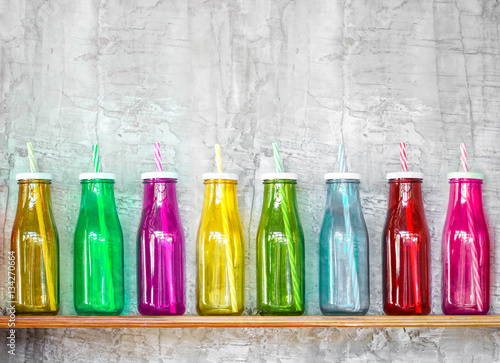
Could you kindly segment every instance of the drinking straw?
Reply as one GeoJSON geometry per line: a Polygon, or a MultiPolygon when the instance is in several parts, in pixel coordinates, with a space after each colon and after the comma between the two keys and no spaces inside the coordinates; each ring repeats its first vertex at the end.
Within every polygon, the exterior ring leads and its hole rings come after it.
{"type": "Polygon", "coordinates": [[[344,152],[344,148],[343,144],[339,144],[338,149],[338,155],[339,171],[342,173],[346,172],[345,159],[344,152]]]}
{"type": "Polygon", "coordinates": [[[465,143],[461,143],[460,145],[461,155],[461,160],[462,170],[463,172],[467,172],[469,171],[468,164],[468,159],[466,151],[466,145],[465,143]]]}
{"type": "MultiPolygon", "coordinates": [[[[48,253],[48,239],[44,222],[43,213],[43,208],[41,199],[42,193],[39,191],[40,185],[34,185],[33,191],[35,198],[35,205],[39,226],[42,243],[42,250],[45,273],[49,298],[49,305],[52,311],[56,309],[55,290],[51,273],[51,262],[48,253]]],[[[37,169],[33,149],[31,142],[27,142],[27,147],[31,173],[37,173],[37,169]]]]}
{"type": "MultiPolygon", "coordinates": [[[[471,238],[470,241],[471,252],[472,262],[473,278],[475,290],[475,294],[477,306],[478,311],[483,311],[483,306],[482,293],[479,270],[479,255],[474,238],[471,238]]],[[[474,224],[471,203],[467,202],[467,212],[469,227],[472,234],[475,234],[474,229],[475,231],[474,224]]]]}
{"type": "MultiPolygon", "coordinates": [[[[410,255],[412,274],[414,284],[415,304],[415,313],[421,313],[421,301],[419,285],[418,269],[417,258],[417,241],[413,239],[413,224],[411,211],[413,210],[413,198],[410,196],[408,191],[403,190],[403,199],[406,199],[407,203],[406,213],[407,221],[407,225],[410,244],[409,242],[410,255]]],[[[400,160],[403,173],[408,171],[406,154],[406,150],[405,143],[400,143],[400,160]]]]}
{"type": "Polygon", "coordinates": [[[399,144],[400,148],[400,158],[402,170],[403,172],[407,172],[408,171],[407,162],[406,148],[405,143],[401,143],[399,144]]]}
{"type": "MultiPolygon", "coordinates": [[[[238,311],[237,303],[236,288],[234,273],[232,252],[231,251],[229,243],[230,233],[228,214],[226,203],[226,197],[224,193],[221,193],[220,199],[221,201],[221,212],[223,228],[226,235],[226,241],[225,248],[227,264],[227,269],[229,281],[231,304],[233,313],[238,311]]],[[[221,149],[219,144],[215,144],[215,155],[217,170],[219,174],[223,172],[222,166],[221,149]]]]}
{"type": "MultiPolygon", "coordinates": [[[[171,240],[164,244],[166,249],[165,253],[167,269],[170,277],[170,280],[168,284],[170,299],[169,309],[171,313],[176,313],[176,299],[174,286],[175,282],[174,280],[173,261],[173,241],[171,240]]],[[[167,210],[168,206],[165,201],[166,199],[166,188],[160,189],[160,185],[158,185],[158,192],[161,193],[161,202],[162,204],[160,208],[162,231],[168,231],[167,216],[167,210]]],[[[156,167],[158,172],[162,171],[162,161],[159,143],[155,143],[154,146],[156,167]]]]}
{"type": "MultiPolygon", "coordinates": [[[[357,262],[355,258],[355,242],[353,234],[349,209],[349,204],[347,192],[347,186],[341,186],[342,199],[343,201],[344,217],[346,232],[346,238],[348,245],[348,254],[349,268],[351,272],[352,287],[352,291],[354,299],[354,309],[359,311],[360,307],[360,303],[359,284],[357,270],[357,262]]],[[[346,172],[344,150],[343,144],[339,144],[339,171],[342,173],[346,172]]]]}
{"type": "MultiPolygon", "coordinates": [[[[101,193],[98,190],[97,195],[97,201],[99,224],[101,229],[100,233],[103,238],[107,238],[107,230],[106,226],[103,202],[101,193]]],[[[107,287],[110,291],[110,295],[114,296],[114,288],[112,278],[111,266],[109,252],[106,248],[103,258],[103,261],[106,272],[107,277],[106,279],[107,287]]],[[[98,174],[101,170],[100,165],[100,159],[98,149],[98,144],[92,145],[93,160],[94,172],[98,174]]],[[[110,308],[112,311],[115,307],[114,298],[110,298],[110,308]]],[[[104,294],[101,296],[104,297],[104,294]]]]}
{"type": "MultiPolygon", "coordinates": [[[[477,306],[479,311],[483,311],[483,306],[482,293],[479,270],[479,255],[474,238],[469,239],[470,244],[472,263],[473,280],[475,289],[475,294],[477,306]]],[[[470,233],[474,236],[476,236],[475,231],[475,226],[473,218],[472,207],[472,199],[466,200],[467,189],[465,184],[462,184],[462,197],[466,205],[466,211],[470,233]]],[[[461,160],[462,172],[469,172],[468,164],[468,160],[466,151],[466,147],[465,143],[461,143],[460,147],[461,151],[461,160]]],[[[472,194],[468,196],[472,198],[472,194]]]]}
{"type": "Polygon", "coordinates": [[[33,147],[31,142],[28,142],[27,145],[28,154],[28,158],[29,160],[31,173],[37,173],[37,168],[35,160],[33,147]]]}
{"type": "MultiPolygon", "coordinates": [[[[292,279],[292,285],[295,303],[297,310],[301,310],[301,297],[296,268],[296,257],[293,244],[293,237],[291,229],[290,221],[288,213],[288,199],[286,196],[285,189],[282,184],[278,186],[282,197],[282,201],[281,206],[285,230],[286,240],[287,238],[286,244],[288,251],[289,258],[290,262],[290,267],[292,279]]],[[[273,151],[275,166],[277,173],[282,173],[283,171],[282,165],[279,152],[278,146],[276,142],[273,143],[273,151]]]]}
{"type": "Polygon", "coordinates": [[[100,166],[100,159],[98,150],[98,146],[99,145],[96,144],[92,145],[93,161],[94,171],[95,173],[99,173],[101,171],[100,166]]]}
{"type": "Polygon", "coordinates": [[[160,172],[162,171],[162,165],[161,161],[162,161],[160,150],[160,144],[158,143],[154,143],[155,159],[157,171],[160,172]]]}

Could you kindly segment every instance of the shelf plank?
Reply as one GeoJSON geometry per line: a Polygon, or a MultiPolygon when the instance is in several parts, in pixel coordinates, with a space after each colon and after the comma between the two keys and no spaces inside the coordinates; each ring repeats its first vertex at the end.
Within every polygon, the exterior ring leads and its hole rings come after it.
{"type": "MultiPolygon", "coordinates": [[[[200,327],[221,328],[301,328],[324,327],[335,327],[339,328],[360,327],[378,328],[385,327],[500,327],[500,315],[474,316],[378,316],[344,317],[311,316],[293,317],[268,317],[256,316],[220,317],[187,316],[165,317],[123,316],[17,316],[15,320],[15,328],[196,328],[200,327]]],[[[0,321],[0,328],[7,328],[9,321],[8,316],[1,316],[0,321]]]]}

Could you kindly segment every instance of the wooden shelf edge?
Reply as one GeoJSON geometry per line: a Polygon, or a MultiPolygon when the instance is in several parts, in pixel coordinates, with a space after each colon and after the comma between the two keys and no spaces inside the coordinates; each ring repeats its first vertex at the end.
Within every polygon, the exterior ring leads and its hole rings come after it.
{"type": "Polygon", "coordinates": [[[312,328],[317,327],[354,328],[411,327],[500,327],[500,315],[474,316],[436,316],[378,316],[344,317],[311,316],[295,317],[268,317],[254,316],[220,317],[185,316],[167,317],[123,316],[17,316],[15,320],[15,326],[9,326],[9,317],[5,316],[0,317],[0,328],[197,328],[201,327],[214,328],[312,328]]]}

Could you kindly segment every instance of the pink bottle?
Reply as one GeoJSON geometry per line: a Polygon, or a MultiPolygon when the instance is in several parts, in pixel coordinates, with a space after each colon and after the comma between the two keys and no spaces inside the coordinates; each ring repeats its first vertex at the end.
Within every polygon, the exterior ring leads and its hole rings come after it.
{"type": "Polygon", "coordinates": [[[484,315],[488,313],[490,305],[490,244],[488,230],[483,209],[482,190],[483,174],[467,172],[457,172],[448,174],[450,186],[450,192],[448,209],[442,237],[442,310],[445,315],[484,315]]]}

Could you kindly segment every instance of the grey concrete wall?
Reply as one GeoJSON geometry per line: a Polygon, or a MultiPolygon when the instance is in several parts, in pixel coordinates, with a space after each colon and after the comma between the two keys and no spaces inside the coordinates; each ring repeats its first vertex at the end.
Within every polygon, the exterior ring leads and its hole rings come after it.
{"type": "MultiPolygon", "coordinates": [[[[498,236],[500,176],[498,165],[500,60],[500,4],[489,0],[417,1],[307,0],[285,1],[263,0],[77,1],[0,0],[0,210],[1,266],[5,266],[17,198],[16,173],[28,170],[25,143],[32,140],[41,170],[53,173],[53,205],[61,242],[62,314],[72,315],[72,238],[79,207],[78,173],[91,170],[91,144],[99,142],[104,171],[115,172],[117,204],[124,233],[127,294],[125,314],[136,314],[135,241],[142,195],[140,173],[154,170],[153,142],[162,142],[165,163],[180,174],[178,192],[187,241],[187,314],[195,314],[195,236],[202,206],[201,173],[214,170],[213,143],[220,142],[226,170],[240,174],[239,205],[246,238],[246,306],[255,308],[255,237],[262,201],[261,173],[273,170],[271,143],[278,140],[286,170],[300,174],[298,195],[307,248],[307,314],[318,315],[318,236],[325,200],[324,173],[334,170],[337,143],[345,143],[349,169],[362,173],[362,200],[370,236],[372,316],[381,314],[381,236],[387,201],[386,172],[399,170],[397,142],[406,141],[410,170],[425,172],[424,196],[432,240],[433,313],[440,314],[440,236],[446,209],[448,188],[445,174],[458,168],[459,142],[467,142],[473,168],[486,174],[484,192],[493,243],[498,236]]],[[[185,361],[367,361],[371,359],[477,361],[499,359],[499,329],[213,329],[19,330],[16,360],[76,361],[120,360],[185,361]]],[[[493,268],[492,313],[500,313],[498,268],[493,268]]],[[[1,270],[0,293],[5,296],[5,269],[1,270]]],[[[7,351],[1,332],[0,353],[4,358],[7,351]]]]}

